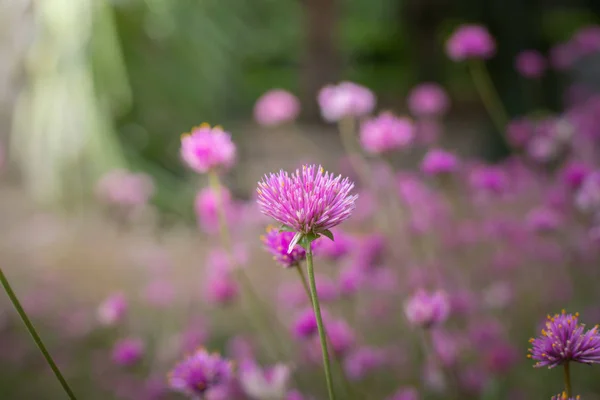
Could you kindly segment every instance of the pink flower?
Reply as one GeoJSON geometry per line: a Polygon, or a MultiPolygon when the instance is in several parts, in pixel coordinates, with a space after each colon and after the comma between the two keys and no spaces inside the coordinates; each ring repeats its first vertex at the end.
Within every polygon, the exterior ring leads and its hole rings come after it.
{"type": "Polygon", "coordinates": [[[123,319],[127,312],[128,308],[128,304],[124,294],[122,293],[115,293],[104,300],[98,308],[97,313],[98,321],[103,325],[113,325],[123,319]]]}
{"type": "Polygon", "coordinates": [[[406,148],[411,144],[414,136],[414,130],[412,122],[409,119],[397,117],[390,113],[381,113],[378,117],[365,121],[362,125],[360,131],[360,139],[362,147],[369,153],[378,154],[392,150],[406,148]]]}
{"type": "Polygon", "coordinates": [[[539,52],[535,50],[525,50],[518,54],[515,60],[515,67],[519,73],[523,76],[527,78],[540,78],[545,71],[546,67],[546,61],[543,55],[539,52]]]}
{"type": "Polygon", "coordinates": [[[108,204],[129,207],[141,206],[147,203],[154,193],[155,189],[152,180],[148,175],[140,173],[132,173],[125,170],[118,169],[105,174],[98,182],[96,188],[96,193],[99,199],[108,204]]]}
{"type": "Polygon", "coordinates": [[[436,117],[444,115],[448,111],[449,105],[449,99],[445,90],[439,85],[435,83],[422,83],[411,90],[411,91],[408,97],[408,106],[411,113],[418,117],[436,117]]]}
{"type": "Polygon", "coordinates": [[[236,148],[231,139],[231,135],[219,126],[212,128],[206,123],[192,129],[191,133],[182,135],[181,142],[181,156],[185,163],[194,171],[200,173],[206,173],[214,169],[228,169],[232,167],[235,161],[236,155],[236,148]]]}
{"type": "Polygon", "coordinates": [[[211,234],[218,233],[219,229],[219,203],[221,203],[225,211],[227,221],[232,222],[234,218],[234,207],[230,192],[227,188],[223,187],[222,186],[218,194],[210,187],[207,187],[200,190],[197,194],[195,200],[195,211],[197,218],[198,224],[204,232],[211,234]]]}
{"type": "Polygon", "coordinates": [[[374,94],[366,87],[350,82],[342,82],[337,85],[329,85],[322,88],[318,95],[318,101],[323,118],[329,122],[335,122],[347,117],[361,117],[371,113],[375,106],[376,100],[374,94]]]}
{"type": "Polygon", "coordinates": [[[573,44],[577,50],[578,55],[587,55],[595,53],[600,51],[600,26],[596,25],[591,25],[582,28],[575,33],[572,39],[573,44]]]}
{"type": "Polygon", "coordinates": [[[283,364],[277,364],[267,368],[262,368],[253,361],[245,361],[241,366],[239,375],[241,385],[245,393],[252,398],[269,400],[270,399],[275,400],[283,398],[287,391],[291,375],[291,371],[289,367],[283,364]]]}
{"type": "Polygon", "coordinates": [[[112,357],[114,362],[120,365],[127,366],[131,366],[135,364],[140,361],[143,355],[144,351],[144,344],[142,340],[137,338],[127,338],[119,341],[114,345],[112,353],[112,357]]]}
{"type": "Polygon", "coordinates": [[[214,304],[221,305],[228,305],[237,299],[239,292],[239,288],[235,281],[230,277],[228,273],[217,273],[219,272],[210,274],[206,281],[205,294],[208,301],[214,304]]]}
{"type": "Polygon", "coordinates": [[[254,108],[254,117],[257,123],[264,126],[271,126],[278,125],[295,120],[298,116],[300,111],[300,104],[297,98],[292,94],[284,90],[276,89],[264,93],[257,101],[254,108]]]}
{"type": "Polygon", "coordinates": [[[421,163],[421,170],[428,175],[435,175],[451,173],[455,171],[458,167],[458,160],[455,155],[447,151],[440,149],[431,149],[424,157],[421,163]]]}
{"type": "Polygon", "coordinates": [[[420,289],[405,303],[404,308],[405,313],[408,320],[411,324],[425,328],[428,328],[434,325],[438,325],[444,322],[448,318],[450,311],[450,302],[445,292],[439,291],[433,293],[429,293],[424,290],[420,289]]]}
{"type": "Polygon", "coordinates": [[[569,69],[576,62],[578,57],[577,50],[570,41],[564,43],[560,43],[551,48],[549,54],[550,62],[551,66],[557,70],[563,71],[569,69]]]}
{"type": "Polygon", "coordinates": [[[463,61],[469,59],[488,59],[494,56],[496,49],[495,40],[484,26],[480,25],[471,25],[467,24],[458,27],[446,42],[446,52],[449,58],[455,61],[463,61]]]}

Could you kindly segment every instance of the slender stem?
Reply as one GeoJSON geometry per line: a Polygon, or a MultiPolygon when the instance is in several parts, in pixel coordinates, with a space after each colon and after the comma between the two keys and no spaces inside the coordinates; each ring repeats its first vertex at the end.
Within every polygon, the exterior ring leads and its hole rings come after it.
{"type": "Polygon", "coordinates": [[[496,90],[485,65],[482,61],[472,60],[469,65],[471,75],[477,90],[486,109],[498,131],[503,135],[506,124],[509,118],[496,90]]]}
{"type": "Polygon", "coordinates": [[[329,400],[335,400],[329,355],[328,350],[326,335],[322,319],[319,301],[317,291],[313,263],[312,250],[309,242],[306,251],[307,269],[310,287],[311,298],[317,323],[319,337],[323,356],[323,362],[328,392],[329,400]]]}
{"type": "Polygon", "coordinates": [[[567,395],[567,398],[571,398],[572,390],[571,386],[570,367],[570,363],[567,361],[564,365],[564,375],[565,391],[567,395]]]}
{"type": "Polygon", "coordinates": [[[76,397],[63,376],[53,359],[26,313],[13,290],[1,267],[0,270],[0,281],[9,298],[20,317],[46,361],[49,365],[53,372],[69,399],[76,400],[76,397]]]}

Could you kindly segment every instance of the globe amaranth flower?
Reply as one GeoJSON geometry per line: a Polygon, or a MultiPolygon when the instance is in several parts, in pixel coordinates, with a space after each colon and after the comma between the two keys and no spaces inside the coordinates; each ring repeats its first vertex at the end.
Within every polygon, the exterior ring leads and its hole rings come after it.
{"type": "Polygon", "coordinates": [[[448,318],[450,311],[450,302],[445,292],[439,291],[429,293],[422,289],[420,289],[405,303],[404,308],[405,315],[410,323],[416,326],[427,328],[443,323],[448,318]]]}
{"type": "Polygon", "coordinates": [[[142,206],[148,202],[154,193],[155,189],[153,181],[148,175],[141,173],[134,173],[120,169],[109,172],[100,178],[96,186],[96,194],[99,200],[107,204],[128,207],[142,206]]]}
{"type": "MultiPolygon", "coordinates": [[[[265,249],[273,255],[273,259],[279,264],[285,268],[296,266],[306,258],[306,251],[301,246],[297,245],[288,253],[289,246],[295,235],[295,232],[288,232],[280,231],[273,226],[269,226],[265,235],[261,235],[260,239],[263,243],[265,249]]],[[[315,244],[314,241],[311,246],[315,244]]]]}
{"type": "Polygon", "coordinates": [[[253,361],[248,360],[241,364],[239,375],[241,386],[246,394],[252,398],[264,400],[279,400],[283,398],[287,392],[291,374],[290,366],[282,364],[277,364],[266,368],[262,368],[253,361]]]}
{"type": "Polygon", "coordinates": [[[453,153],[440,149],[430,149],[421,162],[420,168],[425,174],[432,175],[448,174],[454,172],[458,167],[458,158],[453,153]]]}
{"type": "Polygon", "coordinates": [[[515,60],[515,67],[518,72],[524,77],[529,78],[540,78],[546,70],[546,61],[543,55],[539,52],[535,50],[525,50],[518,54],[515,60]]]}
{"type": "Polygon", "coordinates": [[[386,399],[389,400],[420,400],[421,396],[420,398],[419,392],[416,389],[411,387],[406,387],[408,388],[403,388],[398,390],[398,391],[388,398],[386,399]]]}
{"type": "Polygon", "coordinates": [[[366,87],[350,82],[342,82],[337,85],[328,85],[321,89],[318,95],[318,101],[323,118],[329,122],[336,122],[344,118],[351,117],[361,117],[371,113],[375,106],[376,100],[374,94],[366,87]]]}
{"type": "Polygon", "coordinates": [[[219,224],[219,209],[221,204],[225,212],[225,217],[228,225],[232,223],[236,216],[234,204],[230,191],[226,187],[221,187],[218,193],[209,186],[200,190],[195,197],[194,209],[199,227],[205,232],[209,234],[218,233],[220,228],[219,224]]]}
{"type": "Polygon", "coordinates": [[[581,400],[581,396],[578,395],[574,397],[568,397],[568,396],[566,392],[563,392],[563,393],[552,396],[551,400],[581,400]]]}
{"type": "Polygon", "coordinates": [[[191,133],[183,134],[181,138],[181,156],[185,163],[193,170],[198,173],[206,173],[212,170],[219,169],[228,169],[233,166],[236,156],[236,148],[231,139],[231,135],[219,126],[212,127],[205,123],[192,129],[191,133]]]}
{"type": "Polygon", "coordinates": [[[529,339],[532,347],[529,351],[528,357],[537,361],[534,367],[545,367],[552,368],[571,361],[580,363],[589,364],[600,363],[600,336],[597,326],[585,331],[585,325],[578,323],[579,314],[567,314],[564,309],[561,314],[556,314],[553,316],[548,316],[545,324],[545,328],[541,330],[541,337],[529,339]]]}
{"type": "Polygon", "coordinates": [[[112,359],[117,364],[125,366],[131,366],[140,361],[144,353],[145,346],[143,340],[136,338],[129,338],[118,341],[114,346],[112,352],[112,359]]]}
{"type": "Polygon", "coordinates": [[[300,112],[300,103],[296,96],[287,91],[280,89],[274,89],[263,94],[257,101],[254,107],[254,118],[259,125],[266,126],[273,126],[283,124],[295,120],[298,116],[300,112]]]}
{"type": "Polygon", "coordinates": [[[358,381],[363,379],[367,375],[373,371],[383,366],[386,362],[387,358],[384,350],[371,347],[362,347],[355,350],[346,356],[344,360],[344,369],[349,379],[353,381],[358,381]]]}
{"type": "Polygon", "coordinates": [[[408,97],[408,106],[411,114],[417,117],[424,118],[439,117],[445,114],[448,110],[450,101],[446,91],[438,84],[429,82],[420,84],[411,90],[408,97]]]}
{"type": "Polygon", "coordinates": [[[355,207],[355,203],[358,196],[349,194],[355,185],[347,178],[342,179],[341,174],[336,177],[319,166],[310,165],[304,166],[291,175],[284,171],[266,176],[263,181],[258,184],[257,192],[260,211],[293,230],[296,234],[288,247],[288,253],[291,253],[302,236],[310,234],[316,235],[329,234],[329,230],[349,218],[355,207]]]}
{"type": "Polygon", "coordinates": [[[496,48],[495,40],[483,25],[466,24],[458,27],[446,42],[446,52],[449,58],[455,61],[463,61],[469,59],[489,59],[495,54],[496,48]]]}
{"type": "Polygon", "coordinates": [[[122,320],[127,312],[128,308],[128,304],[124,294],[122,293],[115,293],[104,300],[97,309],[97,318],[100,324],[108,326],[113,325],[122,320]]]}
{"type": "Polygon", "coordinates": [[[412,122],[407,118],[396,117],[391,113],[385,112],[374,118],[363,122],[360,129],[360,141],[363,148],[366,152],[373,154],[379,154],[388,151],[406,148],[412,143],[414,136],[414,128],[412,122]]]}
{"type": "Polygon", "coordinates": [[[222,358],[218,353],[208,353],[205,349],[201,348],[177,364],[171,371],[169,375],[169,384],[170,388],[176,391],[192,397],[199,397],[204,396],[207,392],[220,386],[228,384],[233,379],[233,366],[231,362],[222,358]]]}

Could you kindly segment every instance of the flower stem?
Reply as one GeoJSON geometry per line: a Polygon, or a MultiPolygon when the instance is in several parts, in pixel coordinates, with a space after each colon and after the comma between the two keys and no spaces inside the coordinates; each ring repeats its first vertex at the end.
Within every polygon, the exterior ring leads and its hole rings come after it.
{"type": "Polygon", "coordinates": [[[316,318],[319,336],[323,357],[323,362],[328,392],[329,400],[335,400],[335,396],[333,386],[329,356],[326,335],[322,319],[319,301],[317,291],[313,263],[312,249],[309,243],[306,249],[306,253],[307,269],[309,281],[312,304],[316,318]]]}
{"type": "Polygon", "coordinates": [[[567,398],[570,398],[571,396],[572,391],[571,386],[570,367],[570,363],[567,361],[564,365],[564,375],[565,391],[567,395],[567,398]]]}
{"type": "Polygon", "coordinates": [[[0,281],[9,298],[20,317],[46,361],[49,365],[53,372],[69,399],[76,400],[75,396],[53,359],[26,313],[13,290],[1,267],[0,269],[0,281]]]}
{"type": "Polygon", "coordinates": [[[482,61],[472,60],[469,65],[471,76],[482,101],[496,128],[504,136],[504,129],[509,118],[496,90],[485,65],[482,61]]]}

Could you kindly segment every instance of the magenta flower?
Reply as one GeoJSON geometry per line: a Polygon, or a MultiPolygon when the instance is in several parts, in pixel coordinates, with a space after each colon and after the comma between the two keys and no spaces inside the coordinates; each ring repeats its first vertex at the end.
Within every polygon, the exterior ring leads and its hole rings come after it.
{"type": "Polygon", "coordinates": [[[497,166],[480,165],[472,169],[469,178],[470,185],[478,192],[488,193],[497,195],[505,192],[508,188],[510,179],[507,173],[501,168],[497,166]]]}
{"type": "Polygon", "coordinates": [[[435,83],[422,83],[411,90],[408,97],[408,106],[410,111],[414,116],[422,118],[440,117],[444,115],[448,110],[450,103],[449,98],[443,87],[435,83]]]}
{"type": "Polygon", "coordinates": [[[585,330],[585,325],[579,323],[578,319],[579,314],[567,314],[564,309],[561,314],[556,314],[552,317],[548,315],[544,330],[542,329],[540,337],[530,339],[532,347],[529,351],[528,357],[537,361],[534,367],[545,367],[552,368],[571,361],[586,364],[591,364],[600,363],[600,336],[597,325],[589,330],[585,330]]]}
{"type": "Polygon", "coordinates": [[[385,352],[380,349],[368,347],[362,347],[347,355],[344,360],[344,369],[347,375],[351,380],[356,381],[362,380],[367,375],[374,370],[383,366],[387,362],[385,352]]]}
{"type": "Polygon", "coordinates": [[[518,54],[515,60],[515,67],[518,72],[524,77],[529,78],[540,78],[546,70],[546,61],[543,55],[539,52],[535,50],[525,50],[518,54]]]}
{"type": "Polygon", "coordinates": [[[245,393],[253,399],[276,400],[282,399],[287,392],[290,379],[291,371],[289,367],[283,364],[277,364],[267,368],[262,368],[253,361],[246,361],[241,366],[239,374],[240,383],[245,393]]]}
{"type": "Polygon", "coordinates": [[[563,219],[561,215],[552,209],[547,207],[538,207],[529,212],[526,217],[526,225],[533,231],[541,233],[548,232],[552,232],[558,230],[563,224],[563,219]]]}
{"type": "MultiPolygon", "coordinates": [[[[307,339],[312,337],[317,334],[317,323],[313,308],[308,308],[299,314],[295,321],[293,325],[293,332],[295,337],[299,339],[307,339]]],[[[323,314],[323,319],[326,320],[326,314],[323,314]]]]}
{"type": "Polygon", "coordinates": [[[97,313],[97,320],[103,325],[109,326],[117,323],[123,319],[127,312],[128,308],[128,304],[124,294],[122,293],[115,293],[103,301],[98,308],[97,313]]]}
{"type": "Polygon", "coordinates": [[[445,292],[441,291],[437,291],[433,293],[429,293],[422,289],[420,289],[405,303],[404,308],[405,315],[411,324],[424,328],[427,328],[444,323],[450,314],[450,302],[445,292]]]}
{"type": "Polygon", "coordinates": [[[334,260],[337,260],[349,254],[354,247],[356,241],[353,237],[338,229],[332,231],[335,237],[335,241],[322,240],[318,242],[318,246],[314,250],[318,256],[334,260]]]}
{"type": "Polygon", "coordinates": [[[363,148],[367,152],[373,154],[379,154],[388,151],[406,148],[412,143],[414,136],[414,128],[412,123],[409,119],[397,117],[390,113],[381,113],[379,116],[368,120],[362,123],[360,131],[360,141],[363,148]]]}
{"type": "Polygon", "coordinates": [[[342,357],[355,345],[356,339],[352,328],[343,320],[334,320],[326,323],[327,332],[329,340],[329,343],[333,352],[338,356],[342,357]]]}
{"type": "Polygon", "coordinates": [[[141,173],[134,173],[124,170],[118,169],[107,173],[99,180],[96,186],[96,194],[99,200],[107,204],[128,207],[132,207],[141,206],[147,203],[154,193],[155,189],[153,181],[148,175],[141,173]]]}
{"type": "Polygon", "coordinates": [[[210,354],[205,349],[200,349],[183,360],[176,365],[169,375],[169,386],[174,390],[194,398],[203,396],[211,390],[227,384],[233,379],[233,367],[230,361],[225,360],[217,353],[210,354]]]}
{"type": "Polygon", "coordinates": [[[210,187],[207,187],[200,190],[196,195],[194,207],[198,224],[205,233],[212,234],[219,232],[219,204],[221,203],[224,208],[227,221],[229,223],[234,220],[234,207],[230,192],[227,188],[223,187],[222,186],[218,194],[210,187]]]}
{"type": "MultiPolygon", "coordinates": [[[[276,228],[269,226],[265,235],[261,235],[260,239],[263,243],[265,249],[273,255],[273,259],[279,264],[285,268],[296,266],[306,258],[306,251],[301,246],[297,245],[289,253],[288,250],[289,246],[295,235],[293,232],[279,232],[276,228]]],[[[314,246],[315,242],[310,245],[314,246]]]]}
{"type": "Polygon", "coordinates": [[[572,41],[574,45],[577,50],[578,55],[583,56],[600,52],[600,26],[596,25],[589,25],[578,30],[573,36],[572,41]]]}
{"type": "Polygon", "coordinates": [[[449,58],[455,61],[463,61],[469,59],[488,59],[494,56],[496,49],[495,40],[484,26],[480,25],[462,25],[457,28],[446,42],[446,52],[449,58]]]}
{"type": "Polygon", "coordinates": [[[231,135],[223,130],[220,126],[211,127],[205,123],[192,129],[191,133],[182,135],[181,140],[181,156],[185,163],[193,170],[198,173],[206,173],[212,170],[219,169],[223,170],[231,168],[235,162],[236,154],[236,148],[231,139],[231,135]]]}
{"type": "Polygon", "coordinates": [[[288,253],[292,252],[294,248],[302,236],[310,234],[316,235],[329,234],[329,230],[349,218],[355,207],[355,202],[358,196],[349,194],[355,185],[346,178],[342,179],[341,175],[336,177],[319,166],[310,165],[298,170],[290,176],[287,172],[281,171],[277,174],[271,174],[257,185],[259,210],[297,233],[288,248],[288,253]]]}
{"type": "Polygon", "coordinates": [[[115,363],[120,365],[127,366],[131,366],[135,364],[140,361],[144,353],[144,344],[142,340],[137,338],[130,338],[126,339],[123,339],[117,342],[114,346],[112,352],[112,358],[115,363]]]}
{"type": "Polygon", "coordinates": [[[580,211],[588,213],[597,213],[600,209],[600,171],[596,171],[589,173],[583,181],[575,196],[575,205],[580,211]]]}
{"type": "Polygon", "coordinates": [[[421,397],[416,389],[411,387],[407,387],[409,388],[403,388],[399,390],[394,394],[390,397],[386,399],[388,400],[420,400],[421,397]]]}
{"type": "Polygon", "coordinates": [[[372,112],[375,106],[376,100],[374,94],[366,87],[350,82],[342,82],[337,85],[328,85],[321,89],[318,95],[318,102],[321,109],[321,113],[324,119],[329,122],[336,122],[347,117],[362,117],[372,112]]]}
{"type": "Polygon", "coordinates": [[[210,274],[206,281],[205,291],[205,295],[208,301],[214,304],[221,305],[228,305],[237,299],[239,292],[239,288],[237,284],[228,273],[220,272],[215,272],[210,274]]]}
{"type": "Polygon", "coordinates": [[[257,101],[254,107],[254,118],[259,125],[266,126],[273,126],[283,124],[295,120],[298,116],[300,112],[300,102],[295,96],[287,91],[279,89],[275,89],[264,93],[257,101]]]}
{"type": "Polygon", "coordinates": [[[506,134],[511,145],[516,148],[524,148],[530,140],[534,135],[535,131],[535,126],[533,122],[526,118],[519,118],[511,121],[507,124],[506,129],[506,134]]]}
{"type": "Polygon", "coordinates": [[[557,394],[556,396],[552,396],[551,400],[581,400],[581,396],[578,395],[574,397],[568,397],[567,393],[565,392],[561,393],[563,394],[557,394]]]}
{"type": "Polygon", "coordinates": [[[424,157],[421,163],[420,167],[423,172],[428,175],[433,175],[448,174],[456,171],[459,163],[457,157],[453,153],[440,149],[431,149],[424,157]]]}
{"type": "Polygon", "coordinates": [[[592,168],[587,164],[576,160],[572,160],[565,165],[560,171],[561,179],[568,188],[576,190],[581,186],[585,179],[588,174],[592,172],[592,168]]]}

